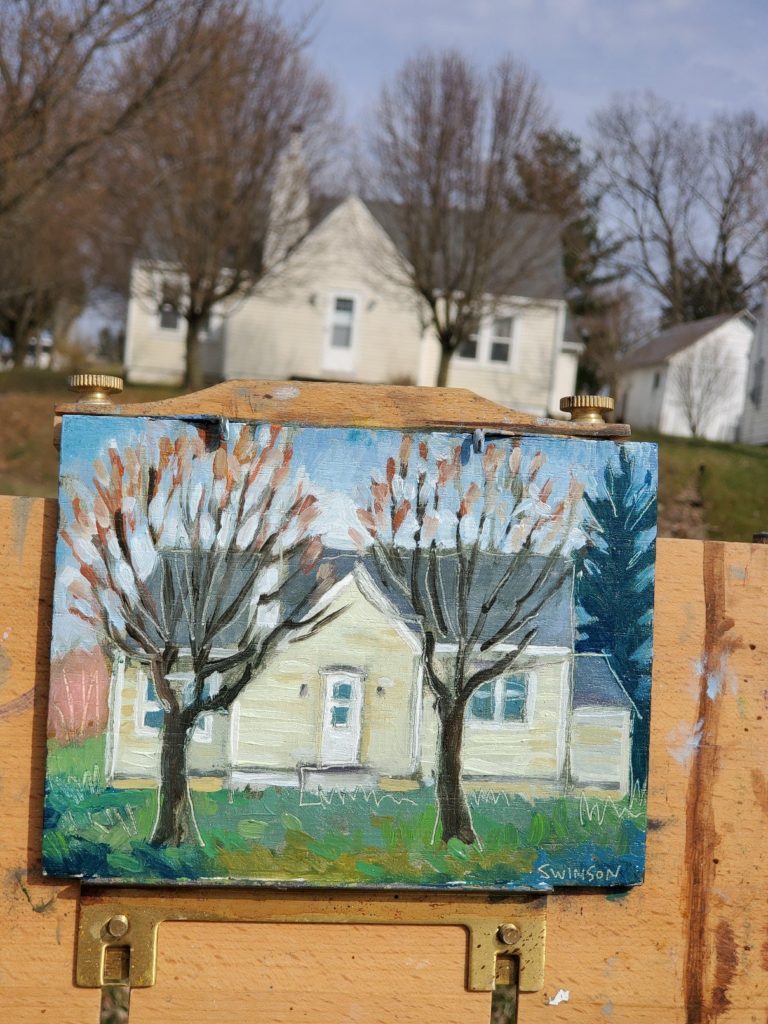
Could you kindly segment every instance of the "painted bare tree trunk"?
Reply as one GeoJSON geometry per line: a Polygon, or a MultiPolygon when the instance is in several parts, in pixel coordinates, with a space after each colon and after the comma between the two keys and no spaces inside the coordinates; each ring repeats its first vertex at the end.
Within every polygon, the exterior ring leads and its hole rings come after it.
{"type": "Polygon", "coordinates": [[[163,726],[161,747],[160,782],[158,793],[158,807],[157,816],[150,842],[156,846],[179,846],[183,844],[203,845],[194,815],[187,775],[187,749],[190,736],[196,721],[184,712],[166,712],[163,726]]]}
{"type": "Polygon", "coordinates": [[[447,705],[442,702],[438,703],[438,713],[440,722],[436,787],[443,843],[455,838],[468,845],[474,844],[477,838],[473,827],[471,814],[461,781],[465,702],[459,701],[447,705]]]}

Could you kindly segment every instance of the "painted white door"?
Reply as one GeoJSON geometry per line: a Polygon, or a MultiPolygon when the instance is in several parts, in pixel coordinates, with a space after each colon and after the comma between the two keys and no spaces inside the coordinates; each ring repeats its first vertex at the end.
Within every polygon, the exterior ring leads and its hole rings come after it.
{"type": "Polygon", "coordinates": [[[359,755],[361,731],[362,693],[362,680],[359,675],[349,672],[329,672],[325,677],[326,688],[320,761],[323,766],[359,765],[359,755]]]}

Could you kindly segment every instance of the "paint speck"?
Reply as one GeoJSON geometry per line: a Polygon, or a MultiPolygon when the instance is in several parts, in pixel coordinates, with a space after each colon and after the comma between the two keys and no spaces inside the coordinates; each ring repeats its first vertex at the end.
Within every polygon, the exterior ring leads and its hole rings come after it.
{"type": "Polygon", "coordinates": [[[569,990],[560,989],[555,996],[548,1000],[549,1005],[556,1006],[564,1002],[568,1002],[570,998],[570,994],[569,990]]]}
{"type": "Polygon", "coordinates": [[[668,750],[672,757],[681,765],[687,764],[694,753],[700,746],[703,733],[704,720],[700,719],[692,727],[686,723],[680,723],[669,735],[668,750]]]}
{"type": "Polygon", "coordinates": [[[272,397],[277,400],[289,400],[298,397],[300,393],[299,387],[291,386],[283,386],[276,388],[272,394],[272,397]]]}
{"type": "Polygon", "coordinates": [[[610,1017],[613,1013],[614,1008],[613,1004],[610,1000],[604,1004],[601,1011],[604,1017],[610,1017]]]}

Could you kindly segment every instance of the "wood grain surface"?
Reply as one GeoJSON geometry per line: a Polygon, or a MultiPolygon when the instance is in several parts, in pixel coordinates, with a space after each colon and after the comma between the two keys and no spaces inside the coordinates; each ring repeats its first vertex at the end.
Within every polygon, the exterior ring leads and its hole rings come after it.
{"type": "Polygon", "coordinates": [[[254,420],[276,423],[310,423],[317,426],[346,426],[408,428],[428,427],[463,430],[478,427],[515,434],[530,433],[591,437],[627,437],[631,429],[625,424],[593,424],[543,418],[498,405],[465,389],[309,382],[232,380],[193,394],[151,403],[97,404],[82,402],[57,406],[58,416],[70,413],[105,415],[164,417],[224,417],[234,420],[254,420]]]}
{"type": "MultiPolygon", "coordinates": [[[[662,540],[658,550],[649,848],[647,884],[626,894],[570,893],[549,898],[546,989],[520,997],[520,1023],[555,1021],[626,1024],[741,1024],[768,1021],[768,676],[768,547],[662,540]]],[[[465,938],[461,930],[442,927],[169,924],[161,927],[157,986],[132,993],[131,1024],[246,1021],[378,1024],[383,1021],[488,1024],[491,996],[463,989],[465,938]]],[[[0,856],[2,899],[0,941],[0,1020],[22,1023],[49,1020],[61,1024],[97,1022],[99,993],[72,986],[77,885],[41,879],[39,868],[55,504],[37,499],[0,498],[0,856]]]]}

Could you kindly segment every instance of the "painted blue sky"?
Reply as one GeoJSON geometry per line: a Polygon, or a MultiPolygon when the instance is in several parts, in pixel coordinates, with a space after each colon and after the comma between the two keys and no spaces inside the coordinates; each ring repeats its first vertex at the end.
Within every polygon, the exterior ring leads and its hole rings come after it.
{"type": "Polygon", "coordinates": [[[542,78],[561,126],[586,135],[590,114],[615,93],[649,89],[682,105],[694,116],[750,107],[768,116],[765,67],[768,50],[768,6],[764,0],[474,0],[386,0],[382,4],[351,0],[292,0],[285,12],[316,10],[310,51],[321,69],[336,82],[350,120],[362,125],[383,80],[420,47],[457,47],[481,63],[490,63],[506,50],[525,60],[542,78]]]}
{"type": "MultiPolygon", "coordinates": [[[[359,529],[354,507],[366,504],[371,477],[383,478],[387,457],[398,453],[402,435],[394,431],[379,430],[302,428],[294,436],[293,472],[303,474],[323,511],[315,526],[329,548],[353,548],[349,528],[359,529]]],[[[73,478],[93,493],[94,459],[104,458],[111,443],[121,450],[165,433],[173,439],[182,433],[194,434],[196,427],[181,420],[152,420],[124,417],[71,415],[65,418],[61,449],[60,525],[66,526],[72,515],[66,481],[73,478]]],[[[590,491],[600,490],[608,459],[618,465],[615,445],[603,442],[527,436],[521,440],[524,463],[541,450],[547,460],[541,477],[554,480],[553,502],[565,494],[572,474],[590,491]]],[[[57,550],[57,581],[54,615],[54,651],[60,651],[85,640],[86,625],[66,612],[65,580],[76,570],[69,548],[59,539],[57,550]]],[[[466,467],[463,473],[465,487],[473,478],[482,481],[482,459],[471,451],[470,434],[428,434],[431,455],[448,455],[458,442],[466,444],[466,467]]],[[[651,483],[656,486],[656,452],[654,444],[628,444],[635,460],[638,479],[650,474],[651,483]]],[[[241,424],[230,423],[230,447],[234,444],[241,424]]],[[[584,542],[580,535],[573,539],[574,548],[584,542]]],[[[512,439],[495,443],[512,446],[512,439]]]]}

